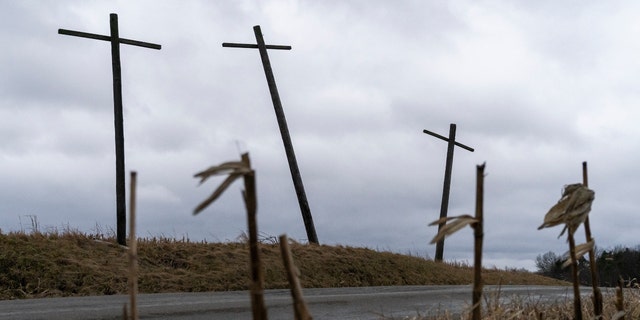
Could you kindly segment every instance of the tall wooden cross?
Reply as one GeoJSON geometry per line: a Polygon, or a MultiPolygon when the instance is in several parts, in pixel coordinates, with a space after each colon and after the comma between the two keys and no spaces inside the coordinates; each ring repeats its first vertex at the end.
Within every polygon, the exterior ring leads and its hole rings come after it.
{"type": "MultiPolygon", "coordinates": [[[[427,130],[423,130],[423,132],[448,142],[444,182],[442,200],[441,205],[440,218],[444,218],[447,217],[449,197],[450,192],[451,178],[453,159],[454,151],[454,147],[458,146],[473,153],[474,149],[465,145],[455,141],[456,129],[456,124],[450,124],[449,136],[448,138],[427,130]]],[[[444,243],[444,237],[436,243],[436,250],[435,261],[439,262],[443,261],[444,243]]],[[[445,223],[444,222],[440,224],[439,223],[438,232],[444,227],[445,223]]]]}
{"type": "Polygon", "coordinates": [[[122,85],[120,55],[120,43],[125,44],[160,50],[161,45],[122,38],[119,37],[117,13],[110,13],[110,34],[109,36],[62,29],[58,30],[58,34],[74,36],[111,42],[112,67],[113,77],[114,115],[115,137],[116,171],[116,202],[117,234],[117,242],[122,245],[126,245],[126,209],[125,186],[125,166],[124,143],[123,106],[122,105],[122,85]]]}
{"type": "Polygon", "coordinates": [[[319,244],[318,239],[301,177],[290,136],[286,120],[273,73],[267,51],[267,49],[287,50],[291,50],[291,46],[277,45],[266,45],[259,25],[253,27],[257,43],[258,44],[222,43],[223,47],[259,49],[259,51],[271,96],[275,111],[277,120],[285,149],[293,182],[296,192],[309,243],[319,244]]]}

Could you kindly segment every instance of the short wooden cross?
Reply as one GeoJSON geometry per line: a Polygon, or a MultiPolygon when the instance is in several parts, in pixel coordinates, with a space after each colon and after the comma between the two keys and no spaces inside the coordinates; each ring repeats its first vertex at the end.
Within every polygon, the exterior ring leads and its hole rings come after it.
{"type": "MultiPolygon", "coordinates": [[[[456,141],[455,142],[456,124],[450,124],[449,136],[448,138],[425,129],[423,132],[448,142],[444,182],[442,200],[441,205],[440,218],[445,218],[447,216],[451,179],[452,168],[454,151],[454,147],[457,146],[472,152],[474,151],[474,149],[456,141]]],[[[440,262],[443,260],[444,244],[444,238],[443,238],[437,242],[435,260],[440,262]]],[[[445,223],[444,222],[439,224],[438,231],[439,231],[444,227],[445,223]]]]}

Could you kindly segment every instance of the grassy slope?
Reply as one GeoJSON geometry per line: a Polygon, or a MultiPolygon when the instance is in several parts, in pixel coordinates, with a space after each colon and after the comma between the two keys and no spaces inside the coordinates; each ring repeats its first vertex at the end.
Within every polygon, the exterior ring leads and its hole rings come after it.
{"type": "MultiPolygon", "coordinates": [[[[30,298],[34,297],[115,294],[127,292],[127,256],[125,248],[113,244],[113,240],[95,240],[90,236],[75,232],[45,234],[38,233],[29,235],[22,233],[0,234],[0,299],[30,298]]],[[[295,262],[301,272],[302,287],[344,287],[353,286],[467,284],[472,283],[472,271],[469,267],[438,263],[420,258],[360,248],[305,245],[293,243],[291,247],[295,262]]],[[[247,289],[248,275],[248,246],[244,243],[196,243],[163,239],[146,239],[139,242],[139,259],[140,265],[139,288],[142,293],[163,292],[241,290],[247,289]]],[[[287,288],[286,278],[282,264],[278,246],[274,244],[262,244],[262,253],[267,288],[287,288]]],[[[566,283],[525,272],[486,270],[484,277],[487,284],[530,284],[565,285],[566,283]]]]}

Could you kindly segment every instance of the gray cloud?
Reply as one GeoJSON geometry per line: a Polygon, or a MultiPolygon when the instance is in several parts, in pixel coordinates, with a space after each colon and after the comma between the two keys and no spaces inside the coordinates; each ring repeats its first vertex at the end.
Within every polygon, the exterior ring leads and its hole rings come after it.
{"type": "MultiPolygon", "coordinates": [[[[446,135],[450,122],[458,125],[457,138],[477,151],[456,150],[449,214],[473,213],[475,165],[487,161],[486,196],[486,264],[533,268],[535,256],[550,250],[564,253],[565,239],[555,239],[560,229],[536,230],[548,208],[558,200],[563,184],[581,181],[580,162],[589,161],[591,186],[597,191],[591,225],[599,246],[636,245],[630,221],[635,213],[637,147],[639,138],[636,84],[638,41],[634,40],[637,11],[635,3],[567,5],[550,2],[522,3],[405,1],[391,5],[383,1],[349,2],[276,1],[267,3],[191,1],[187,3],[145,2],[38,3],[25,1],[0,4],[0,39],[5,49],[0,55],[0,134],[0,209],[2,230],[19,229],[26,215],[36,215],[43,225],[67,225],[89,231],[114,226],[113,125],[109,43],[58,35],[57,28],[108,34],[108,13],[118,12],[121,37],[163,44],[160,51],[122,45],[127,167],[139,172],[139,233],[221,241],[234,239],[246,228],[239,183],[199,217],[191,217],[191,209],[214,189],[215,181],[199,186],[192,174],[216,163],[237,158],[241,151],[249,151],[258,176],[260,230],[273,236],[285,232],[297,240],[306,238],[257,50],[221,48],[221,42],[255,42],[252,26],[261,25],[267,43],[293,45],[293,51],[269,51],[320,241],[432,256],[435,248],[426,244],[437,231],[426,225],[439,215],[446,143],[422,133],[423,128],[446,135]]],[[[446,259],[471,260],[471,231],[464,230],[447,240],[446,259]]]]}

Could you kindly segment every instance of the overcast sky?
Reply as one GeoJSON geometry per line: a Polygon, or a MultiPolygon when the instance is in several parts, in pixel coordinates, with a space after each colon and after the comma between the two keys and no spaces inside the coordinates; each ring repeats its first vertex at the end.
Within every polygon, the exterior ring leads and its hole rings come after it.
{"type": "MultiPolygon", "coordinates": [[[[476,165],[486,162],[484,265],[535,269],[535,256],[551,251],[561,254],[567,250],[565,238],[557,239],[561,227],[537,231],[546,212],[559,198],[563,185],[582,181],[581,162],[589,161],[589,184],[596,194],[590,223],[598,247],[637,246],[640,164],[640,89],[640,4],[632,1],[273,1],[1,1],[0,6],[0,225],[2,231],[31,229],[30,215],[36,217],[42,229],[68,227],[86,232],[108,232],[115,229],[115,166],[110,43],[56,34],[59,28],[109,35],[109,13],[119,14],[120,37],[161,44],[162,50],[121,45],[127,177],[130,170],[138,171],[138,234],[215,241],[234,241],[246,228],[246,216],[240,193],[243,184],[236,182],[216,203],[194,218],[191,210],[217,187],[222,177],[199,186],[193,174],[212,165],[236,159],[247,150],[257,173],[259,231],[268,237],[286,233],[293,239],[307,240],[258,50],[223,48],[221,42],[256,43],[252,27],[260,24],[267,44],[291,45],[294,50],[269,52],[320,243],[354,246],[434,257],[435,246],[427,244],[438,228],[426,226],[439,216],[447,143],[421,132],[424,128],[447,136],[450,123],[457,123],[457,140],[476,149],[474,153],[455,148],[449,215],[474,214],[476,165]]],[[[444,259],[473,262],[472,229],[466,228],[446,240],[444,259]]],[[[577,238],[584,241],[582,228],[577,238]]]]}

